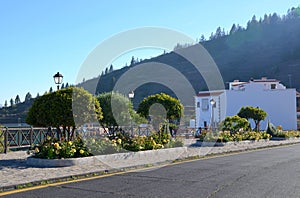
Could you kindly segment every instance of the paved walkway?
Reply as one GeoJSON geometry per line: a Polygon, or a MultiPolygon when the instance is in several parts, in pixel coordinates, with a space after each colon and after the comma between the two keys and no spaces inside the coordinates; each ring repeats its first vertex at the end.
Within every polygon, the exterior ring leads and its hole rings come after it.
{"type": "MultiPolygon", "coordinates": [[[[96,172],[101,172],[112,168],[108,165],[103,165],[103,163],[96,164],[90,165],[81,165],[68,167],[52,168],[41,168],[29,166],[26,163],[26,159],[28,156],[25,151],[16,151],[14,152],[10,152],[7,154],[0,154],[0,190],[8,190],[16,188],[17,185],[32,183],[60,178],[68,177],[76,175],[81,175],[88,174],[96,172]]],[[[187,153],[184,154],[184,156],[179,156],[182,158],[194,156],[204,156],[208,154],[213,154],[236,151],[241,151],[245,150],[265,147],[270,146],[275,146],[285,144],[300,143],[300,139],[290,139],[292,140],[272,141],[265,142],[267,141],[252,142],[250,141],[242,143],[235,143],[227,144],[223,146],[219,146],[213,147],[210,145],[204,145],[200,146],[194,144],[196,140],[186,140],[186,145],[188,146],[187,153]]],[[[129,167],[133,165],[127,163],[122,167],[129,167]]]]}

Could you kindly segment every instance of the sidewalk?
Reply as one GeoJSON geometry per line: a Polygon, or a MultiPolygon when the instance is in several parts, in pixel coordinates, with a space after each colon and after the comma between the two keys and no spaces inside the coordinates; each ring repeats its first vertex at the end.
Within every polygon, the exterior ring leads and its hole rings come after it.
{"type": "MultiPolygon", "coordinates": [[[[122,168],[140,166],[143,164],[150,165],[148,161],[132,161],[119,158],[113,166],[99,162],[91,165],[79,165],[66,167],[52,168],[41,168],[29,166],[25,163],[28,156],[25,151],[17,151],[6,154],[0,154],[0,192],[3,191],[12,190],[17,188],[24,184],[30,184],[28,186],[40,184],[43,181],[49,181],[61,178],[71,178],[71,176],[82,175],[91,175],[94,173],[98,173],[116,170],[121,170],[122,168]]],[[[300,138],[295,139],[276,141],[271,140],[269,141],[261,141],[255,142],[251,141],[247,141],[239,143],[229,143],[222,146],[213,147],[210,145],[204,145],[200,146],[195,144],[195,140],[186,140],[186,152],[177,156],[178,159],[183,159],[189,157],[201,157],[207,155],[238,151],[243,151],[253,149],[289,144],[300,143],[300,138]]],[[[160,156],[160,161],[164,163],[164,156],[160,156]]]]}

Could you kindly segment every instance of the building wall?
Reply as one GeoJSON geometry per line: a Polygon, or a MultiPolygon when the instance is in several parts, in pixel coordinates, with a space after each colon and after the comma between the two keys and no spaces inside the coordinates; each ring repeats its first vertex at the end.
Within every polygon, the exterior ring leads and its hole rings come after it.
{"type": "Polygon", "coordinates": [[[205,126],[205,121],[207,125],[207,127],[211,126],[212,118],[212,111],[213,109],[214,118],[214,122],[219,122],[223,120],[223,119],[226,115],[226,98],[225,93],[223,90],[222,93],[215,95],[199,97],[195,97],[196,117],[196,126],[197,128],[201,127],[204,128],[205,126]],[[203,109],[203,100],[201,99],[206,99],[208,102],[208,107],[207,109],[203,109]],[[210,100],[213,99],[217,102],[214,108],[211,107],[210,100]]]}
{"type": "MultiPolygon", "coordinates": [[[[265,129],[269,119],[276,127],[280,125],[286,130],[297,129],[297,122],[296,99],[296,89],[275,89],[271,90],[261,89],[255,89],[253,86],[245,91],[225,90],[221,94],[215,95],[211,92],[211,96],[196,96],[195,100],[196,114],[196,127],[204,127],[205,120],[209,127],[211,123],[212,113],[212,108],[210,104],[207,110],[202,110],[202,99],[205,98],[209,100],[213,98],[217,103],[215,108],[213,108],[214,112],[214,118],[215,122],[219,122],[225,119],[226,116],[231,116],[236,115],[243,106],[249,106],[258,107],[262,109],[268,113],[267,118],[263,121],[262,121],[260,126],[263,131],[265,129]],[[196,103],[200,102],[200,105],[196,103]]],[[[255,127],[254,122],[251,122],[252,127],[255,127]]]]}
{"type": "MultiPolygon", "coordinates": [[[[262,109],[268,113],[267,118],[261,122],[261,129],[265,129],[265,128],[269,119],[275,126],[281,125],[285,130],[293,129],[297,129],[296,101],[296,89],[269,90],[259,91],[252,89],[254,90],[240,91],[233,91],[227,90],[226,92],[227,100],[226,115],[230,116],[235,115],[239,112],[240,108],[244,106],[249,106],[258,107],[262,109]]],[[[252,122],[252,126],[254,127],[254,123],[252,122]]]]}

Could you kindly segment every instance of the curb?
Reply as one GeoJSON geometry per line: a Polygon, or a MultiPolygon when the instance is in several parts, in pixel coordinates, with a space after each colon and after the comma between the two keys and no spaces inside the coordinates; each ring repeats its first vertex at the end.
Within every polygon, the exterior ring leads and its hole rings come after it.
{"type": "Polygon", "coordinates": [[[165,161],[174,160],[181,157],[186,155],[187,151],[187,147],[176,147],[178,148],[173,148],[154,150],[141,151],[137,152],[119,153],[114,154],[93,156],[81,158],[56,159],[43,159],[31,157],[27,158],[26,163],[27,165],[37,167],[62,167],[78,165],[91,165],[100,163],[106,165],[113,165],[113,168],[129,167],[128,163],[135,166],[146,164],[150,164],[157,163],[165,161]]]}

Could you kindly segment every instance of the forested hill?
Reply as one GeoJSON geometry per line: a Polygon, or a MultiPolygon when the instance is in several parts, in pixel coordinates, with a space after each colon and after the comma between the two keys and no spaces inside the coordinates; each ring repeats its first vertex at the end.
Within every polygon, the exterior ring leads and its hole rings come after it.
{"type": "MultiPolygon", "coordinates": [[[[291,86],[300,90],[300,12],[300,8],[294,8],[289,10],[285,16],[279,16],[276,14],[266,15],[259,18],[254,16],[248,23],[246,28],[234,23],[232,27],[227,33],[220,27],[207,40],[201,35],[200,42],[208,51],[213,58],[219,68],[225,84],[230,81],[237,79],[247,81],[251,78],[258,78],[265,77],[278,79],[289,88],[291,86]]],[[[206,85],[203,79],[191,64],[191,63],[175,53],[171,52],[147,60],[137,61],[133,59],[130,65],[118,70],[113,71],[110,69],[98,78],[88,80],[79,85],[91,90],[97,86],[96,93],[108,92],[112,90],[115,84],[122,74],[133,67],[137,67],[140,64],[148,62],[160,62],[175,68],[186,77],[193,86],[196,92],[201,91],[206,89],[206,85]]],[[[18,104],[13,107],[1,109],[0,114],[1,119],[0,124],[10,121],[15,123],[20,117],[22,123],[31,104],[18,104]]],[[[134,104],[135,108],[143,98],[151,94],[165,92],[174,96],[171,90],[161,85],[152,83],[148,83],[135,90],[134,104]]],[[[184,48],[184,46],[177,45],[176,48],[184,48]]]]}
{"type": "MultiPolygon", "coordinates": [[[[300,8],[291,8],[286,15],[280,17],[276,14],[270,14],[258,19],[254,16],[247,24],[247,27],[242,27],[237,24],[233,24],[231,30],[227,33],[219,27],[216,32],[212,34],[208,40],[201,36],[200,43],[206,48],[213,58],[219,68],[225,83],[236,79],[247,81],[251,78],[258,78],[265,77],[278,79],[288,87],[300,88],[300,8]]],[[[129,69],[145,62],[160,62],[174,67],[187,77],[194,87],[197,92],[206,89],[206,85],[201,76],[194,71],[189,62],[175,53],[171,52],[151,59],[138,62],[133,61],[131,65],[101,76],[97,88],[97,93],[100,93],[112,90],[115,83],[121,75],[129,69]]],[[[142,98],[151,94],[163,91],[172,95],[172,92],[165,87],[153,83],[144,85],[136,90],[135,105],[137,105],[142,98]]],[[[95,83],[99,79],[94,79],[91,81],[86,81],[82,86],[89,87],[91,82],[95,83]]],[[[184,48],[179,45],[175,48],[184,48]]]]}

